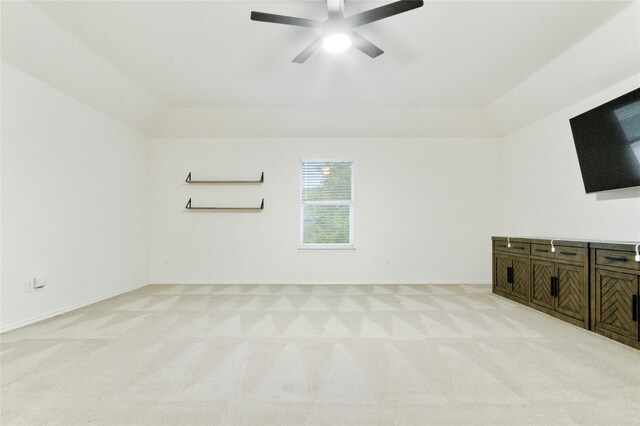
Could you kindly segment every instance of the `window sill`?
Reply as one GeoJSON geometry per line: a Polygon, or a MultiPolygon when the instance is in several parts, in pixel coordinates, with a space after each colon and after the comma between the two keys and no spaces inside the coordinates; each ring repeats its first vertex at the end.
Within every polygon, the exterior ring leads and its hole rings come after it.
{"type": "Polygon", "coordinates": [[[317,251],[338,250],[354,250],[356,249],[354,245],[300,245],[296,250],[303,251],[317,251]]]}

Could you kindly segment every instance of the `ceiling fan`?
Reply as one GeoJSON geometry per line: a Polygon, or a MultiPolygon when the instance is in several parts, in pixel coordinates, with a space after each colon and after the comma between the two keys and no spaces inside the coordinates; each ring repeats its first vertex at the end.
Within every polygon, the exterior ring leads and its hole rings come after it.
{"type": "Polygon", "coordinates": [[[418,8],[424,5],[424,0],[401,0],[347,17],[344,16],[344,0],[327,0],[328,20],[321,21],[254,11],[251,12],[251,20],[256,21],[322,29],[322,34],[293,59],[293,63],[303,63],[322,46],[329,51],[339,52],[345,50],[352,44],[373,59],[385,52],[357,33],[353,29],[382,19],[418,8]]]}

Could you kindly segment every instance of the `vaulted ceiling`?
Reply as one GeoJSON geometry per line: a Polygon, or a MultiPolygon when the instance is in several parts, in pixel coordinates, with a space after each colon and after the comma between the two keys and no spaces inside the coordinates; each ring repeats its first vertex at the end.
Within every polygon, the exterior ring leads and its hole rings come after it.
{"type": "MultiPolygon", "coordinates": [[[[571,1],[427,1],[424,7],[361,27],[357,30],[386,52],[374,61],[354,48],[339,56],[322,52],[300,66],[290,60],[319,35],[319,30],[249,21],[250,10],[256,10],[321,20],[326,19],[326,1],[99,2],[51,1],[37,4],[55,20],[166,106],[194,107],[211,106],[484,106],[506,93],[530,74],[558,55],[626,5],[622,2],[610,1],[575,2],[571,1]]],[[[385,3],[380,2],[346,0],[345,14],[350,15],[385,3]]]]}
{"type": "MultiPolygon", "coordinates": [[[[93,54],[107,63],[160,107],[165,109],[204,108],[433,108],[484,109],[504,96],[631,4],[627,1],[427,1],[424,7],[361,27],[358,31],[386,52],[373,60],[353,48],[339,56],[321,52],[303,64],[295,64],[290,61],[319,34],[319,30],[249,21],[250,11],[255,10],[321,20],[326,19],[326,1],[46,1],[34,3],[39,11],[93,54]]],[[[20,28],[20,15],[3,5],[3,58],[24,68],[35,65],[41,53],[28,60],[23,58],[25,47],[19,44],[37,28],[20,28]]],[[[354,14],[389,2],[346,0],[345,15],[354,14]]],[[[77,65],[74,72],[83,73],[82,65],[77,65]]],[[[62,82],[64,76],[51,77],[62,82]]]]}

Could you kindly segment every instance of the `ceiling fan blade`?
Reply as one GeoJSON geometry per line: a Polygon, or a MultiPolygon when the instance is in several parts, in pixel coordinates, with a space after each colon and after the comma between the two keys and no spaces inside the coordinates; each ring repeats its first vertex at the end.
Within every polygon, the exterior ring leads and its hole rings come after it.
{"type": "Polygon", "coordinates": [[[313,54],[320,48],[322,41],[324,36],[322,35],[316,39],[299,54],[291,62],[298,63],[303,63],[313,54]]]}
{"type": "Polygon", "coordinates": [[[401,0],[376,8],[345,18],[344,22],[348,27],[353,28],[360,26],[386,18],[392,16],[415,9],[424,6],[424,0],[401,0]]]}
{"type": "Polygon", "coordinates": [[[320,28],[324,27],[322,22],[308,19],[293,17],[262,12],[252,11],[251,14],[251,20],[256,21],[289,25],[305,27],[320,28]]]}
{"type": "Polygon", "coordinates": [[[384,53],[384,51],[354,31],[351,31],[351,39],[354,46],[355,47],[363,52],[369,56],[369,57],[374,58],[384,53]]]}

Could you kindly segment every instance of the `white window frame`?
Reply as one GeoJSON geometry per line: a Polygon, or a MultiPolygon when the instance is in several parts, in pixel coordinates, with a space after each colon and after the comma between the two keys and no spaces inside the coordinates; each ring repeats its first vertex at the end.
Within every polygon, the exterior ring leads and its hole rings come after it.
{"type": "Polygon", "coordinates": [[[355,243],[354,239],[355,231],[355,161],[351,159],[300,159],[299,186],[299,241],[298,250],[355,250],[355,243]],[[340,200],[332,201],[327,200],[317,201],[303,201],[303,163],[308,162],[346,162],[351,163],[351,201],[340,200]],[[349,236],[350,243],[338,244],[304,244],[304,205],[350,205],[350,212],[349,221],[350,223],[349,236]]]}

